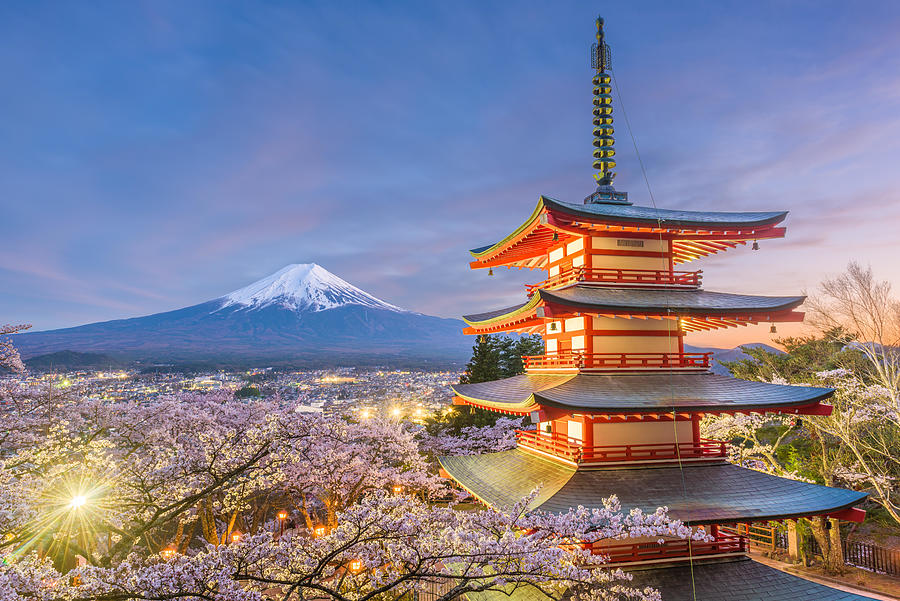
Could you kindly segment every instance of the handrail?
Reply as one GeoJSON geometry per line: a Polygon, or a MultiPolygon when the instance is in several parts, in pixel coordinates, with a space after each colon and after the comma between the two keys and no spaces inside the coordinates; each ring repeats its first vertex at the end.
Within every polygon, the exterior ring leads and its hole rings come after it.
{"type": "Polygon", "coordinates": [[[655,542],[628,543],[612,545],[604,545],[601,540],[592,544],[591,553],[607,556],[609,563],[621,563],[678,557],[715,554],[746,552],[748,547],[746,538],[742,536],[734,536],[720,532],[713,541],[689,541],[685,539],[670,540],[660,544],[655,542]]]}
{"type": "Polygon", "coordinates": [[[727,442],[708,439],[676,443],[644,443],[621,445],[602,445],[586,446],[579,440],[557,434],[545,433],[533,430],[516,430],[517,443],[522,447],[531,448],[576,463],[591,463],[696,459],[723,458],[727,456],[727,442]]]}
{"type": "Polygon", "coordinates": [[[561,352],[522,357],[527,370],[544,369],[688,369],[709,369],[713,353],[588,353],[577,351],[559,351],[561,352]]]}
{"type": "Polygon", "coordinates": [[[581,266],[569,268],[536,284],[526,285],[528,295],[541,288],[552,288],[576,283],[630,285],[675,286],[682,287],[700,287],[702,278],[702,270],[691,271],[650,270],[607,268],[591,268],[581,266]]]}

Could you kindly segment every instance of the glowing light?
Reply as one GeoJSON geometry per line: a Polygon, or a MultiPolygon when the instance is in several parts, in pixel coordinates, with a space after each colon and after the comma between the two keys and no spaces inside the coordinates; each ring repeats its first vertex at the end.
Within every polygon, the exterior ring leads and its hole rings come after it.
{"type": "Polygon", "coordinates": [[[398,407],[396,407],[391,410],[391,414],[396,417],[398,417],[400,416],[402,412],[400,408],[398,407]]]}
{"type": "Polygon", "coordinates": [[[231,536],[231,538],[232,542],[236,543],[240,540],[241,536],[242,535],[238,532],[234,532],[231,536]]]}
{"type": "Polygon", "coordinates": [[[363,419],[369,419],[371,416],[371,411],[368,409],[362,409],[360,412],[360,417],[363,419]]]}
{"type": "Polygon", "coordinates": [[[83,495],[75,495],[71,500],[69,506],[71,509],[75,510],[79,509],[84,506],[87,502],[87,498],[83,495]]]}
{"type": "Polygon", "coordinates": [[[394,494],[399,494],[403,492],[403,487],[400,485],[395,485],[394,484],[393,489],[394,494]]]}
{"type": "Polygon", "coordinates": [[[324,536],[326,532],[326,528],[323,526],[316,526],[313,531],[313,533],[315,537],[319,537],[324,536]]]}
{"type": "Polygon", "coordinates": [[[362,569],[362,562],[359,560],[353,560],[349,562],[349,567],[350,571],[355,573],[361,571],[362,569]]]}
{"type": "Polygon", "coordinates": [[[167,560],[174,558],[177,552],[175,548],[171,545],[165,548],[160,552],[162,557],[167,560]]]}
{"type": "Polygon", "coordinates": [[[285,520],[288,516],[287,512],[282,510],[277,514],[277,518],[280,520],[285,520]]]}

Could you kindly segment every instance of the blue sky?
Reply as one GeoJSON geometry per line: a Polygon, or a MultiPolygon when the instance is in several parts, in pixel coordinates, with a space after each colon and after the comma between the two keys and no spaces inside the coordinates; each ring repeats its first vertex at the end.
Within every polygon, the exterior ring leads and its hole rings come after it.
{"type": "MultiPolygon", "coordinates": [[[[853,259],[872,265],[880,277],[900,283],[897,234],[900,209],[900,4],[893,2],[268,2],[13,2],[0,5],[0,70],[6,79],[0,103],[0,319],[44,329],[169,310],[218,297],[293,262],[315,262],[389,302],[444,317],[507,305],[523,298],[522,284],[542,279],[537,273],[469,271],[467,249],[495,241],[523,221],[541,194],[577,202],[592,190],[589,47],[597,12],[605,16],[616,76],[658,206],[692,209],[790,210],[787,239],[763,243],[761,253],[742,249],[697,262],[709,290],[788,294],[809,289],[853,259]]],[[[617,101],[615,112],[620,162],[616,182],[638,205],[650,202],[617,101]]]]}

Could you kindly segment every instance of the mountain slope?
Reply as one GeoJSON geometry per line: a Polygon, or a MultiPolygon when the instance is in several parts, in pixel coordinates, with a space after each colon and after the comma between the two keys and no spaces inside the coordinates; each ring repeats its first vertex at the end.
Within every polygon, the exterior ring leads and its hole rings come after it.
{"type": "Polygon", "coordinates": [[[72,328],[18,335],[14,340],[25,358],[65,350],[102,353],[133,359],[164,361],[247,359],[287,362],[311,362],[317,364],[358,362],[362,360],[392,362],[411,359],[438,362],[459,362],[468,356],[472,341],[462,334],[463,322],[410,312],[374,297],[315,264],[298,264],[289,266],[246,287],[216,299],[181,309],[141,317],[89,324],[72,328]]]}

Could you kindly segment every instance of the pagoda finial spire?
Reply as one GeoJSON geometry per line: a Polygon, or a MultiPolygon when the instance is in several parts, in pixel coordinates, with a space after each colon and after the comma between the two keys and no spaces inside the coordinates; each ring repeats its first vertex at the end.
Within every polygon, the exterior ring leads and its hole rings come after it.
{"type": "Polygon", "coordinates": [[[615,145],[612,111],[612,93],[611,78],[607,71],[610,67],[610,50],[605,41],[604,22],[602,16],[596,19],[596,42],[592,45],[591,56],[591,65],[596,71],[593,80],[593,133],[594,137],[593,166],[598,172],[594,176],[598,186],[596,192],[585,199],[585,204],[600,202],[622,204],[628,204],[627,193],[616,192],[612,186],[615,175],[613,171],[616,165],[615,154],[615,145]]]}
{"type": "Polygon", "coordinates": [[[611,170],[616,166],[612,119],[612,92],[610,75],[606,72],[610,67],[610,50],[605,41],[604,27],[604,21],[602,17],[598,17],[596,21],[596,42],[592,47],[591,59],[592,65],[596,72],[593,78],[593,114],[594,136],[593,167],[599,171],[594,177],[599,185],[611,185],[616,174],[611,170]]]}

